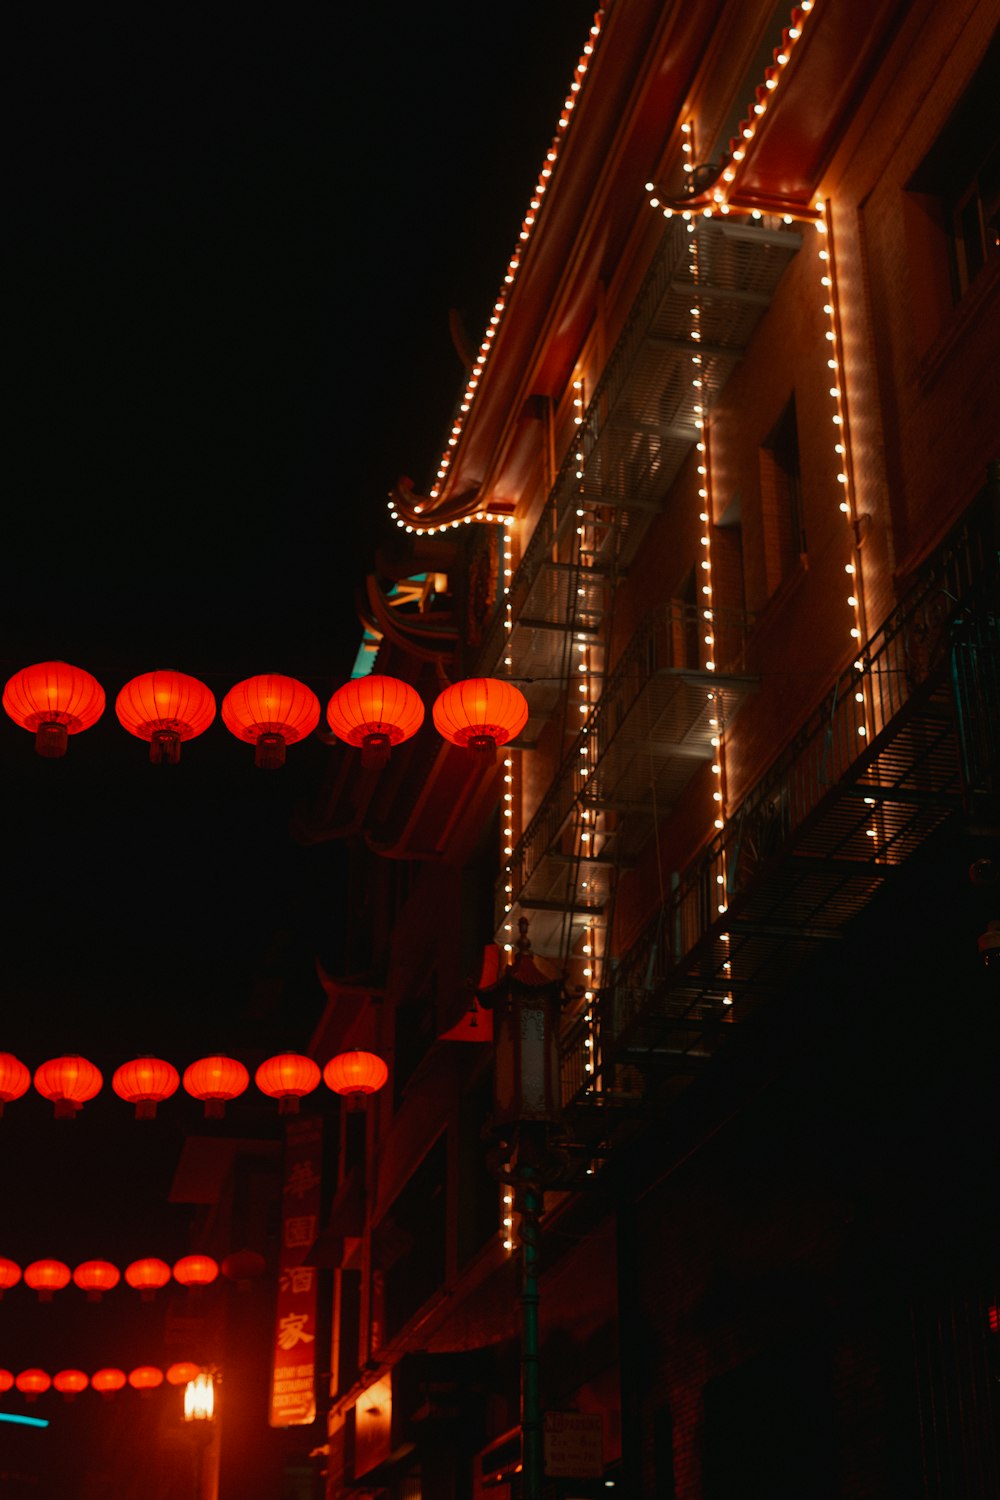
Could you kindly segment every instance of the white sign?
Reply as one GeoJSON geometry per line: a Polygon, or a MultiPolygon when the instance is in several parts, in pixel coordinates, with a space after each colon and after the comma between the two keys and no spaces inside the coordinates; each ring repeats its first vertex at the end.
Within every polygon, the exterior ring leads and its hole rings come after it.
{"type": "Polygon", "coordinates": [[[603,1476],[602,1419],[600,1413],[559,1412],[546,1412],[544,1418],[544,1464],[546,1477],[599,1478],[603,1476]]]}

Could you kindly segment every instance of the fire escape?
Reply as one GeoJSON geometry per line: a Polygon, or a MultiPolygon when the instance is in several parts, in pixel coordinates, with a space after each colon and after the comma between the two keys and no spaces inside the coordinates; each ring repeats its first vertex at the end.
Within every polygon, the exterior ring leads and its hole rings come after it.
{"type": "Polygon", "coordinates": [[[679,217],[666,224],[663,239],[583,418],[510,586],[508,616],[495,619],[476,669],[514,679],[528,697],[530,717],[521,742],[532,745],[546,723],[561,715],[565,753],[560,769],[514,849],[496,892],[496,941],[509,942],[522,916],[528,919],[534,950],[586,971],[587,954],[602,956],[619,876],[712,753],[713,719],[731,720],[755,681],[743,671],[743,620],[716,620],[717,670],[707,669],[696,608],[684,600],[667,600],[649,615],[610,672],[606,671],[616,586],[628,571],[650,522],[665,506],[678,473],[700,439],[698,412],[720,392],[745,350],[802,238],[794,228],[714,218],[688,225],[679,217]],[[574,700],[578,654],[587,653],[588,671],[597,688],[582,706],[574,700]],[[700,339],[692,336],[691,304],[695,291],[689,235],[698,238],[700,339]],[[700,355],[701,389],[692,384],[692,354],[700,355]]]}

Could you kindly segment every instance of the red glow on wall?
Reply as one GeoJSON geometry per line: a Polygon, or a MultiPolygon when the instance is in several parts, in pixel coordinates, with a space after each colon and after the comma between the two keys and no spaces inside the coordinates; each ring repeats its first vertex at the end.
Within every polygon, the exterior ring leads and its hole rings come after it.
{"type": "Polygon", "coordinates": [[[9,679],[3,693],[3,707],[17,725],[35,734],[38,753],[49,758],[56,758],[65,754],[68,735],[80,733],[98,721],[105,707],[105,691],[90,673],[61,661],[48,661],[24,668],[9,679]]]}
{"type": "Polygon", "coordinates": [[[134,1103],[136,1119],[151,1119],[155,1117],[157,1104],[173,1095],[179,1087],[180,1080],[178,1070],[170,1063],[154,1057],[142,1057],[121,1065],[116,1070],[112,1079],[112,1088],[125,1102],[134,1103]]]}

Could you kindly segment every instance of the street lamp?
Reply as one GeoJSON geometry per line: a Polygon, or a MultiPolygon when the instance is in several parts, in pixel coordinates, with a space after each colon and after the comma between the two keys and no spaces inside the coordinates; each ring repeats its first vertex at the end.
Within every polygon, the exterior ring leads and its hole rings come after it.
{"type": "Polygon", "coordinates": [[[539,1361],[539,1220],[544,1207],[544,1186],[558,1177],[563,1160],[553,1145],[562,1134],[559,1054],[560,1016],[565,994],[561,977],[531,951],[526,918],[519,919],[519,936],[510,961],[501,972],[498,948],[489,948],[483,974],[497,974],[492,983],[480,984],[477,1000],[494,1015],[494,1105],[491,1133],[497,1143],[490,1157],[495,1175],[513,1187],[520,1217],[521,1261],[521,1407],[523,1500],[541,1500],[544,1460],[539,1361]]]}
{"type": "Polygon", "coordinates": [[[203,1370],[184,1386],[183,1419],[190,1427],[195,1440],[195,1500],[218,1500],[219,1486],[219,1438],[216,1414],[215,1381],[213,1373],[203,1370]]]}

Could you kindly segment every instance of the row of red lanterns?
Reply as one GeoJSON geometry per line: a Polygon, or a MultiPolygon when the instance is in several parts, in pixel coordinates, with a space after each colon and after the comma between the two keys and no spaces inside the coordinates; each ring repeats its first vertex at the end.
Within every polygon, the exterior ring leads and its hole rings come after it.
{"type": "MultiPolygon", "coordinates": [[[[255,1251],[239,1251],[226,1258],[220,1265],[213,1257],[200,1253],[189,1254],[176,1261],[173,1266],[154,1256],[133,1261],[125,1268],[124,1279],[128,1285],[142,1294],[143,1300],[149,1300],[172,1279],[189,1290],[207,1287],[216,1281],[221,1271],[230,1281],[247,1282],[263,1273],[265,1262],[255,1251]]],[[[98,1259],[84,1261],[73,1270],[65,1263],[56,1259],[39,1259],[22,1268],[13,1260],[0,1256],[0,1298],[23,1279],[26,1286],[37,1292],[40,1301],[51,1301],[54,1293],[67,1287],[72,1282],[87,1294],[88,1300],[99,1301],[103,1294],[114,1289],[122,1279],[122,1272],[111,1262],[98,1259]]]]}
{"type": "Polygon", "coordinates": [[[173,1386],[185,1385],[202,1373],[204,1367],[189,1360],[173,1363],[165,1372],[158,1367],[149,1365],[138,1366],[126,1375],[124,1371],[113,1367],[103,1368],[90,1375],[76,1369],[61,1370],[53,1376],[38,1368],[28,1368],[16,1374],[6,1369],[0,1369],[0,1394],[15,1388],[30,1402],[53,1388],[69,1400],[89,1387],[108,1397],[128,1385],[140,1392],[152,1391],[166,1382],[173,1386]]]}
{"type": "MultiPolygon", "coordinates": [[[[173,1095],[181,1084],[189,1095],[204,1102],[205,1117],[222,1117],[225,1103],[241,1095],[249,1086],[249,1071],[240,1061],[223,1055],[213,1055],[189,1064],[182,1076],[170,1062],[154,1057],[141,1057],[117,1067],[112,1079],[113,1090],[124,1100],[135,1105],[136,1118],[154,1118],[158,1104],[173,1095]]],[[[254,1075],[259,1091],[278,1100],[281,1113],[297,1112],[300,1099],[315,1091],[322,1079],[332,1091],[342,1096],[363,1096],[377,1091],[388,1079],[388,1067],[376,1054],[360,1051],[337,1054],[322,1070],[312,1058],[296,1053],[279,1054],[260,1064],[254,1075]]],[[[103,1075],[93,1063],[77,1054],[53,1058],[36,1068],[33,1082],[37,1092],[54,1104],[56,1118],[72,1118],[85,1103],[96,1096],[103,1086],[103,1075]]],[[[33,1081],[29,1068],[11,1053],[0,1052],[0,1109],[24,1095],[33,1081]]]]}
{"type": "MultiPolygon", "coordinates": [[[[5,683],[2,706],[17,725],[35,734],[38,752],[51,759],[66,754],[67,737],[92,727],[103,714],[107,698],[101,684],[87,671],[60,661],[46,661],[18,671],[5,683]]],[[[216,700],[210,689],[198,679],[175,670],[158,670],[133,677],[118,693],[114,711],[126,731],[149,742],[152,762],[177,763],[182,742],[200,736],[216,718],[216,700]]],[[[256,766],[270,770],[283,764],[286,747],[307,737],[318,726],[321,709],[316,693],[298,679],[278,674],[263,674],[240,681],[225,694],[221,706],[222,723],[239,739],[255,746],[256,766]]],[[[372,675],[347,682],[334,693],[326,707],[327,722],[338,739],[361,749],[363,765],[383,766],[392,746],[410,739],[422,725],[426,711],[418,692],[406,681],[383,675],[372,675]]],[[[528,704],[518,688],[500,679],[478,678],[457,682],[439,693],[432,710],[434,726],[446,740],[461,747],[490,753],[519,734],[528,719],[528,704]]]]}

